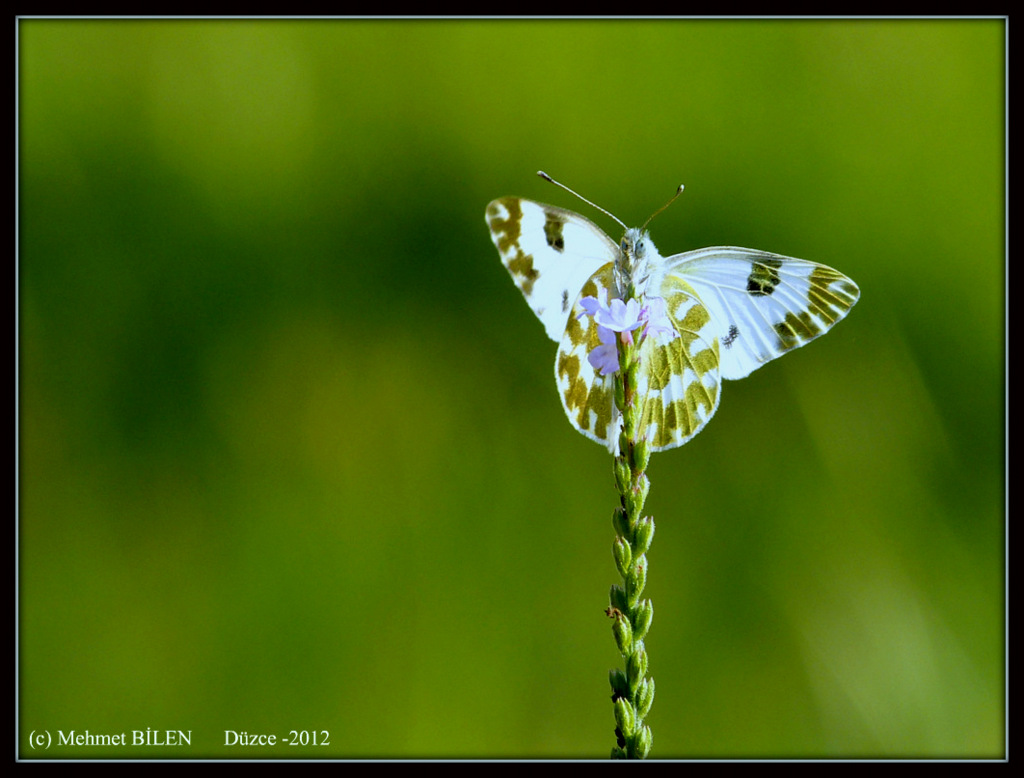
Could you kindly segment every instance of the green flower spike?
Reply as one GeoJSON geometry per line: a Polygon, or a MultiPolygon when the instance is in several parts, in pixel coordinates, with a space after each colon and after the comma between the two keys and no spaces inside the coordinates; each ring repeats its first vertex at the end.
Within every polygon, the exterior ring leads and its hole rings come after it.
{"type": "MultiPolygon", "coordinates": [[[[622,421],[618,450],[613,465],[614,480],[620,497],[620,505],[613,513],[614,538],[612,548],[613,557],[622,582],[611,587],[609,608],[606,612],[613,621],[612,630],[616,644],[624,659],[625,671],[616,669],[610,672],[616,728],[616,744],[612,751],[612,758],[646,758],[653,742],[650,729],[644,722],[653,702],[654,682],[648,675],[648,657],[643,640],[652,624],[653,610],[650,600],[642,598],[648,575],[648,554],[655,528],[653,518],[641,516],[650,485],[645,472],[650,457],[650,446],[637,432],[640,427],[640,405],[637,399],[636,385],[639,363],[639,346],[646,334],[645,309],[631,300],[627,304],[617,301],[616,341],[618,370],[614,373],[614,400],[622,421]],[[635,320],[625,320],[623,311],[636,312],[635,320]],[[642,335],[634,339],[632,332],[642,327],[642,335]]],[[[593,305],[595,318],[600,321],[601,308],[593,305]]]]}

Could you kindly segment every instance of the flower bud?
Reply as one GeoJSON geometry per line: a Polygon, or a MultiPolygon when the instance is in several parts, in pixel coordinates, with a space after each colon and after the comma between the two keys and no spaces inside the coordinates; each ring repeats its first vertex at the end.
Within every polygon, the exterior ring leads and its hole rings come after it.
{"type": "Polygon", "coordinates": [[[642,721],[647,716],[654,700],[655,687],[653,678],[645,678],[639,683],[637,691],[637,714],[642,721]]]}
{"type": "Polygon", "coordinates": [[[632,560],[632,552],[629,544],[620,537],[616,537],[613,542],[613,556],[618,570],[621,575],[625,576],[632,560]]]}
{"type": "Polygon", "coordinates": [[[619,451],[624,453],[628,451],[631,443],[631,439],[626,430],[624,421],[622,430],[620,430],[618,443],[619,451]]]}
{"type": "Polygon", "coordinates": [[[623,735],[628,738],[632,735],[636,720],[634,711],[632,706],[626,699],[620,698],[614,702],[614,710],[616,722],[623,735]]]}
{"type": "Polygon", "coordinates": [[[618,457],[614,460],[613,467],[617,491],[621,494],[626,494],[630,491],[631,479],[631,472],[625,457],[618,457]]]}
{"type": "Polygon", "coordinates": [[[626,510],[629,515],[632,522],[638,521],[644,505],[644,495],[630,487],[626,492],[622,494],[626,510]]]}
{"type": "Polygon", "coordinates": [[[628,619],[624,616],[620,618],[616,618],[613,624],[613,634],[620,652],[624,655],[628,654],[632,646],[632,629],[628,619]]]}
{"type": "Polygon", "coordinates": [[[634,468],[638,471],[646,471],[649,462],[650,452],[650,445],[646,439],[642,439],[635,444],[634,449],[634,468]]]}
{"type": "Polygon", "coordinates": [[[652,622],[653,616],[653,605],[649,599],[645,599],[637,604],[634,613],[634,640],[642,640],[646,635],[652,622]]]}
{"type": "Polygon", "coordinates": [[[636,606],[638,600],[644,589],[646,583],[647,567],[646,556],[639,556],[635,561],[625,578],[625,582],[627,601],[630,611],[636,606]]]}
{"type": "Polygon", "coordinates": [[[635,490],[641,509],[648,495],[650,486],[650,482],[646,475],[641,472],[639,477],[636,482],[636,486],[635,490]]]}
{"type": "Polygon", "coordinates": [[[613,584],[610,588],[609,600],[611,606],[621,612],[621,611],[628,610],[627,598],[624,590],[621,585],[613,584]]]}
{"type": "Polygon", "coordinates": [[[629,688],[625,674],[620,668],[613,668],[609,673],[609,682],[612,689],[612,697],[613,701],[621,697],[629,697],[629,688]]]}
{"type": "MultiPolygon", "coordinates": [[[[633,652],[628,658],[626,664],[626,675],[631,698],[637,693],[638,686],[645,676],[647,671],[648,661],[646,652],[643,648],[641,643],[639,649],[633,652]]],[[[636,640],[633,645],[637,645],[636,640]]]]}
{"type": "Polygon", "coordinates": [[[622,412],[625,407],[625,392],[624,383],[620,376],[616,375],[615,379],[613,383],[614,389],[614,398],[615,408],[622,412]]]}
{"type": "Polygon", "coordinates": [[[627,538],[630,534],[630,529],[629,520],[625,513],[621,507],[616,507],[613,513],[613,528],[617,534],[627,538]]]}
{"type": "Polygon", "coordinates": [[[650,752],[653,740],[650,728],[644,724],[636,735],[635,746],[635,756],[641,759],[645,759],[650,752]]]}
{"type": "Polygon", "coordinates": [[[654,522],[652,517],[648,516],[642,518],[637,522],[633,539],[635,552],[638,556],[646,553],[650,546],[652,541],[655,527],[654,522]]]}

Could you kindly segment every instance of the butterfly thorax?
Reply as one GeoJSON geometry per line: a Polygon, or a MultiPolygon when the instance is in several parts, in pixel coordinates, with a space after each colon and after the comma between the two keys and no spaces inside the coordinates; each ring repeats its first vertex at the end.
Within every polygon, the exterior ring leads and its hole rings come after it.
{"type": "Polygon", "coordinates": [[[625,233],[620,243],[618,256],[615,267],[615,278],[618,295],[621,299],[642,298],[646,295],[648,283],[653,269],[657,266],[660,255],[646,232],[637,228],[629,228],[625,233]]]}

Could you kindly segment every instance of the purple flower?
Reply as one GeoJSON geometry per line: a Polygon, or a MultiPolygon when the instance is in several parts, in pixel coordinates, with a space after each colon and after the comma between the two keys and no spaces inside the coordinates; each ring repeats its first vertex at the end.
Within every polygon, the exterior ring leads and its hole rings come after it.
{"type": "Polygon", "coordinates": [[[627,303],[620,299],[613,299],[608,307],[599,307],[594,316],[595,321],[600,325],[616,332],[629,332],[641,326],[641,305],[636,299],[630,299],[627,303]]]}
{"type": "Polygon", "coordinates": [[[588,360],[592,367],[602,376],[614,373],[619,369],[618,351],[616,340],[616,333],[612,330],[599,325],[598,334],[602,345],[595,347],[588,355],[588,360]]]}
{"type": "Polygon", "coordinates": [[[599,299],[593,296],[585,296],[579,300],[579,306],[585,311],[577,316],[577,320],[581,318],[585,315],[588,315],[592,317],[596,316],[597,312],[602,309],[603,305],[599,299]]]}
{"type": "Polygon", "coordinates": [[[624,343],[633,344],[633,331],[642,327],[641,340],[651,333],[659,336],[666,335],[671,339],[679,336],[666,312],[664,299],[656,297],[648,298],[644,306],[636,299],[627,300],[614,299],[607,305],[593,295],[580,298],[578,305],[583,311],[576,317],[591,316],[598,326],[598,334],[601,344],[590,351],[588,360],[593,368],[602,376],[616,372],[619,368],[617,337],[616,333],[620,333],[624,343]]]}
{"type": "Polygon", "coordinates": [[[664,299],[659,297],[649,297],[641,313],[641,318],[645,323],[642,337],[645,337],[650,334],[659,335],[667,335],[670,340],[679,336],[666,312],[664,299]]]}

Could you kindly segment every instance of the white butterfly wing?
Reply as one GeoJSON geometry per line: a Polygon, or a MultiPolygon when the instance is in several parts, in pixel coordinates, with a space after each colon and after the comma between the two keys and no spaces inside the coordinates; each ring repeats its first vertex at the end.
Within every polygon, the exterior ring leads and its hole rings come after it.
{"type": "Polygon", "coordinates": [[[486,209],[486,218],[492,239],[506,267],[534,312],[544,325],[548,337],[557,342],[562,340],[570,311],[586,281],[607,263],[616,261],[619,251],[618,246],[594,224],[582,216],[557,207],[515,197],[504,197],[491,202],[486,209]]]}
{"type": "Polygon", "coordinates": [[[765,363],[824,334],[848,313],[859,297],[859,289],[853,281],[832,268],[808,261],[757,250],[735,247],[711,247],[668,257],[665,261],[664,287],[675,276],[691,285],[710,314],[719,340],[720,375],[727,379],[743,378],[765,363]]]}
{"type": "Polygon", "coordinates": [[[575,300],[557,351],[555,363],[555,378],[562,404],[570,423],[585,436],[605,446],[615,454],[618,449],[619,414],[614,403],[614,379],[612,375],[600,375],[589,361],[590,352],[600,344],[597,324],[593,317],[586,315],[579,302],[584,296],[607,297],[607,291],[613,283],[612,264],[608,263],[586,282],[575,300]]]}
{"type": "Polygon", "coordinates": [[[713,416],[719,404],[721,377],[718,339],[714,321],[691,285],[681,277],[665,278],[661,286],[661,295],[665,303],[665,312],[673,324],[676,334],[674,338],[648,337],[641,347],[641,365],[638,377],[638,392],[643,399],[642,424],[653,451],[661,451],[683,445],[699,432],[713,416]]]}
{"type": "MultiPolygon", "coordinates": [[[[699,432],[715,413],[719,400],[718,342],[711,316],[688,284],[674,276],[662,285],[666,313],[676,330],[675,337],[650,336],[640,346],[640,360],[636,388],[641,408],[640,427],[653,452],[681,446],[699,432]]],[[[613,285],[613,266],[610,262],[587,281],[575,303],[556,357],[555,373],[562,404],[571,423],[584,435],[606,446],[613,454],[618,452],[620,418],[613,401],[614,387],[613,375],[599,375],[588,358],[600,342],[597,322],[580,306],[580,298],[587,296],[599,297],[613,285]]]]}

